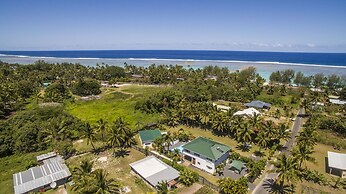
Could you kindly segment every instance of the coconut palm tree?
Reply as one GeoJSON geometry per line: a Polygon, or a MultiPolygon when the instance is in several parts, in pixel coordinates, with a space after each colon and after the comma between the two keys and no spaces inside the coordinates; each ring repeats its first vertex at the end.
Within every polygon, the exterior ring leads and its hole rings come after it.
{"type": "Polygon", "coordinates": [[[297,167],[298,165],[296,159],[291,156],[286,156],[285,154],[281,154],[277,159],[277,161],[272,161],[273,165],[276,167],[273,171],[272,169],[271,172],[274,172],[279,174],[277,180],[280,184],[280,188],[282,188],[283,189],[285,184],[288,183],[290,184],[296,180],[299,172],[297,167]]]}
{"type": "Polygon", "coordinates": [[[82,127],[82,131],[83,135],[81,135],[85,138],[87,138],[87,145],[89,145],[89,143],[90,143],[94,151],[95,151],[94,141],[96,141],[96,134],[94,128],[91,127],[89,123],[84,123],[86,124],[82,127]]]}
{"type": "Polygon", "coordinates": [[[98,194],[116,194],[120,193],[121,185],[119,181],[112,179],[108,179],[108,173],[103,169],[97,169],[92,173],[94,178],[93,177],[92,186],[93,184],[92,189],[93,193],[98,194]]]}
{"type": "Polygon", "coordinates": [[[247,194],[248,192],[247,178],[243,177],[237,180],[234,180],[228,177],[224,178],[222,178],[217,181],[220,189],[220,193],[225,194],[247,194]]]}
{"type": "Polygon", "coordinates": [[[244,122],[242,126],[241,124],[241,128],[238,128],[237,133],[237,140],[241,143],[251,143],[252,139],[252,136],[253,132],[251,128],[249,123],[247,122],[245,122],[245,124],[244,122]]]}
{"type": "Polygon", "coordinates": [[[185,168],[184,170],[180,172],[180,174],[179,181],[185,185],[186,186],[190,186],[197,181],[198,181],[198,175],[197,175],[191,170],[185,168]]]}
{"type": "Polygon", "coordinates": [[[135,136],[134,132],[127,126],[130,125],[121,118],[118,118],[113,124],[110,129],[108,135],[109,136],[107,140],[108,144],[113,148],[118,147],[120,147],[122,150],[130,147],[136,143],[133,137],[135,136]]]}
{"type": "Polygon", "coordinates": [[[73,171],[74,174],[78,176],[84,176],[90,173],[91,173],[93,166],[93,162],[88,160],[82,160],[80,165],[79,167],[75,167],[73,171]]]}
{"type": "Polygon", "coordinates": [[[105,133],[107,130],[107,121],[104,121],[101,117],[101,119],[97,121],[97,129],[98,131],[101,135],[101,137],[104,144],[106,140],[105,139],[105,133]]]}
{"type": "Polygon", "coordinates": [[[158,194],[168,194],[170,193],[167,185],[167,182],[163,181],[157,184],[159,185],[155,186],[157,187],[157,190],[158,194]]]}
{"type": "Polygon", "coordinates": [[[306,145],[300,144],[302,145],[299,145],[294,149],[292,154],[299,163],[299,167],[301,168],[303,163],[305,163],[307,161],[314,162],[315,160],[315,159],[312,155],[314,151],[313,152],[312,147],[306,145]]]}

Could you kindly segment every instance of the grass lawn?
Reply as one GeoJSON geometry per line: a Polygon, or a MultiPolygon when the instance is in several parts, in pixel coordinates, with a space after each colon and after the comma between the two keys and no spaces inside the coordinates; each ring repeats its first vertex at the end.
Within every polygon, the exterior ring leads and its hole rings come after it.
{"type": "MultiPolygon", "coordinates": [[[[235,140],[225,136],[218,136],[214,135],[211,131],[198,128],[194,128],[183,126],[178,126],[174,128],[168,128],[167,131],[176,132],[181,128],[182,128],[186,131],[192,132],[193,136],[198,137],[200,136],[212,139],[213,140],[224,144],[230,146],[232,150],[240,154],[240,155],[248,157],[252,155],[253,153],[259,149],[259,147],[255,145],[252,145],[252,148],[247,152],[245,152],[237,148],[238,143],[235,140]]],[[[269,151],[265,151],[266,154],[269,151]]]]}
{"type": "Polygon", "coordinates": [[[6,157],[0,158],[0,188],[1,193],[5,194],[9,194],[14,193],[13,186],[13,174],[16,173],[26,170],[32,166],[36,166],[36,156],[47,152],[48,151],[44,151],[40,152],[30,153],[26,154],[14,155],[6,157]]]}
{"type": "Polygon", "coordinates": [[[140,152],[133,149],[129,149],[129,155],[122,157],[115,158],[111,156],[111,151],[106,151],[98,155],[90,154],[86,154],[81,156],[68,159],[67,163],[71,169],[79,165],[81,161],[85,159],[94,161],[94,168],[101,168],[106,170],[109,174],[109,178],[114,178],[120,181],[123,186],[127,186],[131,189],[131,193],[142,193],[153,192],[153,189],[148,186],[143,180],[132,174],[130,168],[129,164],[145,157],[145,155],[140,152]],[[106,161],[97,160],[101,158],[106,161]]]}
{"type": "Polygon", "coordinates": [[[310,193],[327,194],[344,194],[345,192],[345,190],[339,189],[335,189],[329,186],[324,186],[320,185],[305,181],[304,181],[300,183],[296,187],[295,193],[299,194],[306,193],[306,194],[310,193]]]}
{"type": "Polygon", "coordinates": [[[123,117],[130,125],[133,129],[137,123],[145,124],[150,123],[157,122],[159,118],[159,114],[146,114],[135,110],[135,105],[137,101],[142,99],[147,96],[151,95],[163,89],[165,87],[129,85],[119,88],[111,88],[103,89],[102,98],[98,100],[84,101],[80,100],[74,103],[67,104],[66,110],[75,116],[85,121],[91,122],[93,124],[101,118],[111,123],[118,117],[123,117]]]}
{"type": "Polygon", "coordinates": [[[346,153],[346,150],[336,150],[331,146],[326,145],[318,143],[314,148],[314,152],[315,151],[312,156],[316,159],[315,163],[309,162],[307,162],[307,167],[312,170],[316,170],[325,175],[329,178],[332,177],[326,171],[326,162],[327,152],[329,151],[341,153],[346,153]]]}

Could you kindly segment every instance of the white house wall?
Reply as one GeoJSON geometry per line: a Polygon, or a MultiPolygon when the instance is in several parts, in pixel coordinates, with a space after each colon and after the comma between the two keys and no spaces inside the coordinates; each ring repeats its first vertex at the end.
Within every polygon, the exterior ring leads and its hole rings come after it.
{"type": "Polygon", "coordinates": [[[193,158],[195,158],[196,161],[194,165],[191,161],[191,163],[192,165],[200,169],[212,174],[215,172],[215,167],[214,163],[207,160],[194,155],[186,152],[183,152],[183,154],[189,156],[193,158]]]}

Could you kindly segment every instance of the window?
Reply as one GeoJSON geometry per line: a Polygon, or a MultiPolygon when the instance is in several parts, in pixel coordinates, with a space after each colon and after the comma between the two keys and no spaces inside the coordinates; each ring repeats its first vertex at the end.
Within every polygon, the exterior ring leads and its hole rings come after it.
{"type": "Polygon", "coordinates": [[[206,159],[210,161],[213,162],[213,160],[209,158],[206,159]]]}
{"type": "Polygon", "coordinates": [[[197,162],[198,165],[200,165],[200,162],[197,162]]]}
{"type": "Polygon", "coordinates": [[[199,157],[200,155],[196,153],[194,153],[194,155],[199,157]]]}
{"type": "Polygon", "coordinates": [[[209,166],[205,166],[209,169],[211,169],[213,168],[209,166]]]}
{"type": "Polygon", "coordinates": [[[183,150],[187,152],[190,153],[190,151],[185,149],[183,150]]]}

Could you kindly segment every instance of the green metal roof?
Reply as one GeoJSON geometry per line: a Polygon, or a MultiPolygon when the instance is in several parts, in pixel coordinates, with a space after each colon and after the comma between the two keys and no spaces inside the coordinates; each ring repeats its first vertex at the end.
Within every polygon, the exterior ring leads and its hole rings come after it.
{"type": "Polygon", "coordinates": [[[237,160],[233,160],[231,164],[229,165],[234,168],[240,172],[244,167],[245,169],[245,164],[241,161],[237,160]]]}
{"type": "Polygon", "coordinates": [[[221,157],[225,153],[230,150],[230,147],[228,146],[203,137],[199,137],[181,147],[183,147],[183,148],[193,152],[209,158],[213,160],[216,160],[221,157]]]}
{"type": "Polygon", "coordinates": [[[160,131],[156,129],[157,130],[145,130],[139,131],[139,135],[142,142],[148,142],[153,141],[158,138],[161,137],[161,133],[160,131]]]}

